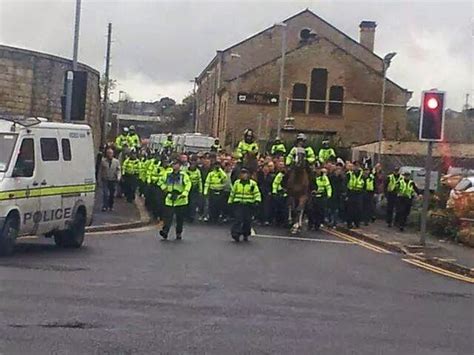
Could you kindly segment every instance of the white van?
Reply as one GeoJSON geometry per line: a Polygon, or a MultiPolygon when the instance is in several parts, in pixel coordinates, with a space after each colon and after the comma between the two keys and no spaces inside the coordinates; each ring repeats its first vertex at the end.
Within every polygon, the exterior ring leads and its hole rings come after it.
{"type": "Polygon", "coordinates": [[[77,248],[83,244],[86,225],[91,225],[96,183],[93,144],[91,128],[86,125],[49,122],[43,118],[10,119],[0,117],[0,254],[6,255],[13,252],[16,237],[28,235],[43,235],[53,237],[57,246],[77,248]]]}

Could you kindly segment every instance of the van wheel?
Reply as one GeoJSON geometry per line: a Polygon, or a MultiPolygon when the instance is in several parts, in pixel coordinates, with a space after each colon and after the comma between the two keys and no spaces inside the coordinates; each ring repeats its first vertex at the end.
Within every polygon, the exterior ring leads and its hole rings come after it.
{"type": "Polygon", "coordinates": [[[8,217],[3,228],[0,235],[0,256],[7,256],[12,254],[14,250],[16,239],[18,235],[18,230],[19,228],[17,219],[13,217],[8,217]]]}
{"type": "Polygon", "coordinates": [[[68,229],[64,231],[54,233],[54,239],[55,243],[58,247],[73,248],[80,248],[83,244],[85,233],[86,219],[85,212],[81,211],[78,211],[72,223],[68,229]]]}

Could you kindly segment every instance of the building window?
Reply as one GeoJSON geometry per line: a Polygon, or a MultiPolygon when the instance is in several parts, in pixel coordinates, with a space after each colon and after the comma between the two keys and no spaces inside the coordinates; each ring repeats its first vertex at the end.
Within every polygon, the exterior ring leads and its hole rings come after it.
{"type": "Polygon", "coordinates": [[[331,86],[330,91],[330,101],[340,101],[340,103],[336,102],[330,102],[329,105],[329,115],[342,115],[343,111],[343,104],[342,102],[344,98],[344,88],[341,86],[331,86]]]}
{"type": "Polygon", "coordinates": [[[295,83],[293,86],[293,93],[292,98],[298,100],[293,100],[292,103],[291,112],[294,113],[305,113],[305,109],[307,94],[307,85],[302,83],[295,83]],[[302,100],[304,101],[299,101],[302,100]]]}
{"type": "Polygon", "coordinates": [[[328,73],[327,69],[316,68],[311,71],[311,77],[310,100],[322,100],[325,102],[310,102],[309,107],[309,113],[312,114],[317,113],[321,114],[325,114],[326,110],[326,93],[327,89],[328,73]]]}

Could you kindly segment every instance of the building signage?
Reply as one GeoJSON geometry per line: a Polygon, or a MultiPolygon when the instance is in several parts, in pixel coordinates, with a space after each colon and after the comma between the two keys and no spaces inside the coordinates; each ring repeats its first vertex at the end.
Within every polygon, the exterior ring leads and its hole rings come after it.
{"type": "Polygon", "coordinates": [[[279,95],[263,93],[247,93],[239,92],[237,98],[237,103],[240,104],[263,105],[278,106],[279,102],[279,95]]]}

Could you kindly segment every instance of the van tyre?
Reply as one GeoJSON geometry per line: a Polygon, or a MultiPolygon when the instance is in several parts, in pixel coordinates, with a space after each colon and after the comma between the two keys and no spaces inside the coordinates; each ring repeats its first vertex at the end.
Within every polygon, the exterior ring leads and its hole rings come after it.
{"type": "Polygon", "coordinates": [[[0,235],[0,256],[7,256],[13,254],[15,246],[16,239],[18,235],[19,224],[17,219],[13,217],[7,217],[7,220],[6,220],[0,235]]]}
{"type": "Polygon", "coordinates": [[[54,238],[55,243],[58,247],[71,248],[80,248],[82,245],[84,240],[86,223],[86,217],[84,212],[78,211],[71,225],[67,230],[55,233],[54,238]]]}

